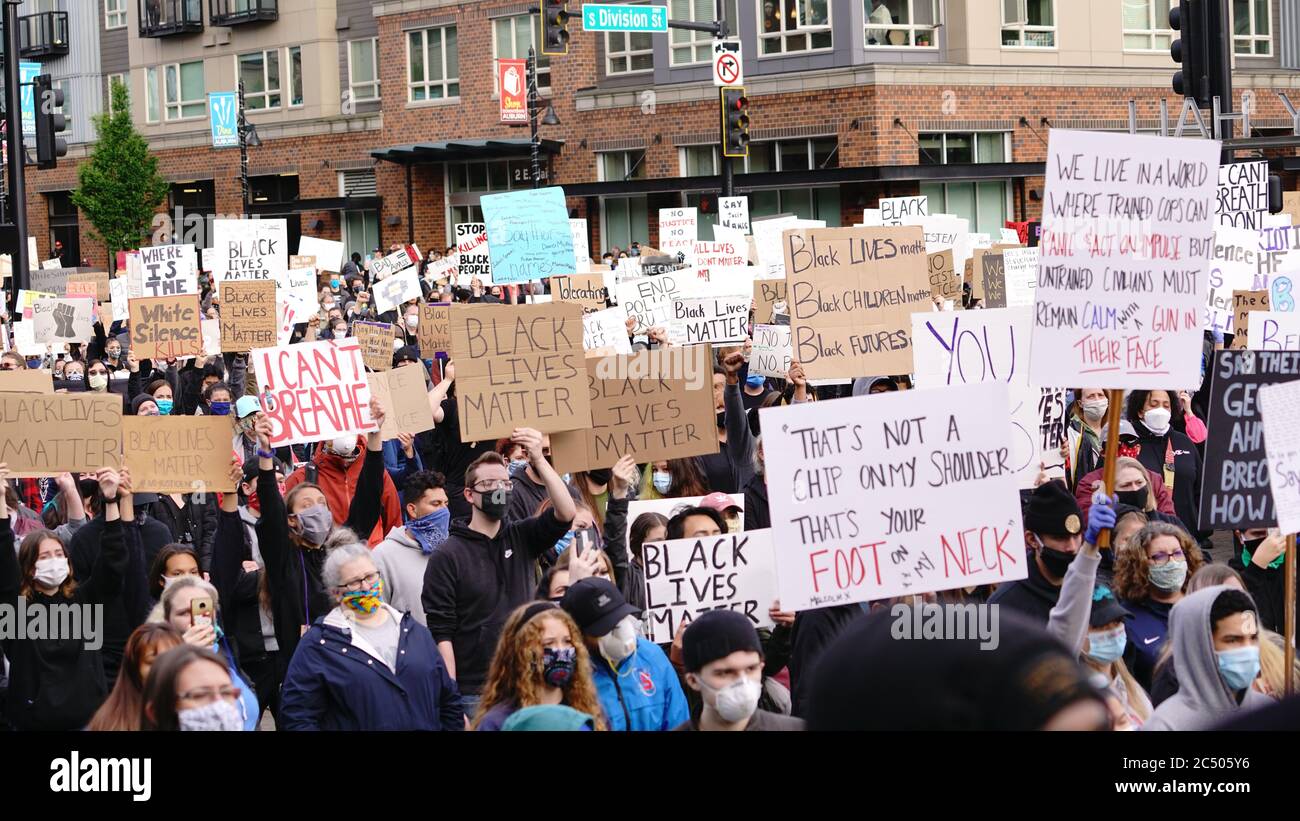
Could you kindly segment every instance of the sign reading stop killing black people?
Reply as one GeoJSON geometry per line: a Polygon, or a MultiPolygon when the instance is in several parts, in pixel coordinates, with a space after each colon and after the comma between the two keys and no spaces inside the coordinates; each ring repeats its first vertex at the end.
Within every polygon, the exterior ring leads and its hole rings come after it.
{"type": "Polygon", "coordinates": [[[991,382],[760,409],[774,545],[782,609],[801,610],[1014,580],[1027,577],[1019,494],[1010,459],[1009,395],[1006,384],[991,382]]]}
{"type": "Polygon", "coordinates": [[[1206,441],[1199,514],[1199,527],[1204,530],[1219,529],[1244,529],[1276,526],[1277,520],[1270,484],[1258,395],[1261,386],[1300,380],[1300,351],[1216,351],[1213,358],[1207,427],[1212,433],[1206,441]]]}

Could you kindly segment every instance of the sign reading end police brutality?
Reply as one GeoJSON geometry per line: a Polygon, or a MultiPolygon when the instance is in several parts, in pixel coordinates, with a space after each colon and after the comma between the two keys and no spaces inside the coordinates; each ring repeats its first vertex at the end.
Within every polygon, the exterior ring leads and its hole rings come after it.
{"type": "Polygon", "coordinates": [[[764,409],[760,411],[780,600],[784,609],[800,610],[1021,579],[1027,576],[1019,495],[1009,460],[1008,387],[999,383],[980,383],[927,391],[912,391],[764,409]]]}
{"type": "Polygon", "coordinates": [[[1207,288],[1207,262],[1213,250],[1219,144],[1215,141],[1053,130],[1050,137],[1029,381],[1039,384],[1084,384],[1107,389],[1148,388],[1200,384],[1202,330],[1207,288]]]}
{"type": "Polygon", "coordinates": [[[359,344],[354,338],[255,349],[251,352],[263,409],[271,420],[273,429],[271,443],[274,447],[321,440],[378,429],[368,409],[371,395],[359,344]]]}

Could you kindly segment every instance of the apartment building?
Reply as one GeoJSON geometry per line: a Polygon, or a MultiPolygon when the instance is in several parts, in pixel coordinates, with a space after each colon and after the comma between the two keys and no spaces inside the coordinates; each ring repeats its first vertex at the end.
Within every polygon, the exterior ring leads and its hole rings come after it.
{"type": "MultiPolygon", "coordinates": [[[[434,246],[449,243],[455,223],[477,220],[482,195],[531,185],[529,128],[499,123],[495,60],[524,57],[539,35],[538,3],[519,0],[27,0],[36,14],[67,13],[71,49],[49,64],[57,80],[94,83],[98,100],[72,89],[73,121],[105,109],[112,77],[128,84],[134,121],[150,142],[172,187],[166,211],[184,218],[173,229],[180,240],[205,245],[204,219],[242,212],[238,149],[211,149],[206,94],[246,84],[248,115],[262,144],[250,149],[251,213],[286,217],[291,231],[341,239],[358,252],[399,240],[434,246]],[[97,62],[91,68],[74,50],[87,40],[97,62]],[[76,31],[94,24],[95,38],[76,31]]],[[[749,159],[736,161],[736,191],[748,194],[753,215],[789,213],[850,225],[881,197],[924,193],[934,209],[965,215],[982,231],[1038,215],[1048,128],[1128,129],[1128,101],[1137,101],[1139,128],[1155,131],[1162,99],[1176,122],[1182,102],[1171,91],[1169,0],[722,0],[729,27],[740,40],[753,126],[749,159]]],[[[569,55],[537,61],[543,105],[552,104],[560,124],[540,127],[547,180],[565,186],[574,215],[588,218],[592,249],[657,240],[657,210],[684,205],[701,207],[701,236],[710,237],[720,173],[718,93],[711,80],[709,35],[677,30],[661,35],[584,32],[574,0],[569,55]]],[[[1294,124],[1280,93],[1300,105],[1300,8],[1279,0],[1232,0],[1236,109],[1249,102],[1254,134],[1290,134],[1294,124]]],[[[29,213],[40,250],[78,230],[78,214],[65,205],[83,143],[55,171],[30,173],[29,213]]],[[[716,20],[718,0],[655,0],[675,19],[716,20]]],[[[1294,180],[1295,149],[1284,147],[1268,155],[1294,180]]],[[[79,253],[102,262],[83,233],[79,253]]]]}

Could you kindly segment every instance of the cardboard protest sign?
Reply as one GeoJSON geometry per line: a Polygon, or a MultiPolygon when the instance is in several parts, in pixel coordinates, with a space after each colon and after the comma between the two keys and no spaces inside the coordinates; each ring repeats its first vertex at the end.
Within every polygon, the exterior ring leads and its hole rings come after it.
{"type": "Polygon", "coordinates": [[[26,369],[20,370],[0,370],[0,392],[53,394],[52,375],[49,371],[26,369]]]}
{"type": "Polygon", "coordinates": [[[28,290],[52,294],[58,296],[64,295],[66,291],[66,284],[69,280],[77,275],[77,268],[33,268],[29,270],[28,290]]]}
{"type": "Polygon", "coordinates": [[[804,220],[794,216],[784,215],[775,217],[752,220],[752,229],[757,265],[755,279],[788,279],[783,235],[785,231],[803,228],[825,228],[825,221],[804,220]]]}
{"type": "Polygon", "coordinates": [[[572,276],[553,277],[550,282],[553,297],[562,302],[573,302],[582,306],[584,312],[590,313],[606,309],[609,296],[609,291],[601,274],[576,274],[572,276]]]}
{"type": "Polygon", "coordinates": [[[574,247],[575,265],[575,273],[585,273],[591,270],[591,258],[587,219],[570,218],[569,222],[572,241],[574,247]]]}
{"type": "Polygon", "coordinates": [[[426,277],[435,283],[441,284],[456,281],[459,277],[460,254],[455,253],[430,262],[426,269],[426,277]]]}
{"type": "MultiPolygon", "coordinates": [[[[1266,468],[1278,527],[1283,534],[1293,534],[1300,530],[1300,481],[1297,481],[1296,466],[1300,456],[1300,382],[1290,381],[1285,383],[1261,386],[1258,390],[1258,397],[1264,446],[1267,462],[1266,468]]],[[[1290,368],[1295,369],[1296,361],[1291,359],[1290,368]]]]}
{"type": "Polygon", "coordinates": [[[800,610],[1021,579],[1028,575],[1019,496],[1009,462],[1011,448],[1006,385],[993,382],[928,391],[911,391],[767,408],[760,411],[773,534],[781,607],[800,610]]]}
{"type": "Polygon", "coordinates": [[[1033,325],[1031,306],[976,311],[913,313],[914,383],[918,389],[926,390],[971,383],[998,382],[1008,385],[1011,451],[1007,463],[1020,488],[1034,488],[1041,462],[1050,478],[1064,477],[1064,463],[1059,451],[1066,434],[1066,412],[1063,388],[1030,384],[1027,357],[1033,325]]]}
{"type": "Polygon", "coordinates": [[[112,393],[102,394],[87,393],[65,394],[0,393],[0,463],[7,463],[13,478],[51,476],[65,472],[88,473],[104,467],[121,467],[123,405],[121,397],[112,393]]]}
{"type": "Polygon", "coordinates": [[[399,433],[420,433],[434,428],[433,416],[427,393],[423,368],[411,367],[393,368],[388,371],[367,374],[371,392],[385,410],[385,418],[380,435],[384,441],[396,439],[399,433]]]}
{"type": "Polygon", "coordinates": [[[673,304],[673,315],[669,318],[668,327],[669,339],[676,345],[742,343],[749,337],[749,315],[752,298],[749,293],[736,297],[703,297],[678,299],[673,304]]]}
{"type": "Polygon", "coordinates": [[[417,329],[421,356],[427,359],[433,359],[435,354],[448,352],[451,346],[450,317],[451,305],[439,304],[420,304],[420,317],[417,329]]]}
{"type": "Polygon", "coordinates": [[[1266,311],[1270,310],[1269,297],[1269,290],[1260,291],[1233,291],[1233,297],[1234,317],[1232,325],[1234,337],[1231,345],[1232,349],[1243,350],[1247,348],[1249,326],[1251,312],[1266,311]]]}
{"type": "Polygon", "coordinates": [[[486,228],[494,284],[509,284],[576,272],[573,243],[563,189],[558,187],[523,189],[500,194],[483,195],[480,201],[486,228]]]}
{"type": "Polygon", "coordinates": [[[1265,439],[1257,400],[1261,386],[1300,380],[1300,352],[1215,351],[1210,364],[1210,394],[1206,424],[1213,434],[1206,439],[1197,526],[1203,530],[1271,527],[1277,524],[1265,450],[1265,439]]]}
{"type": "Polygon", "coordinates": [[[462,305],[451,315],[452,357],[456,365],[458,415],[462,442],[509,436],[516,427],[532,427],[544,433],[590,428],[591,413],[583,346],[581,308],[574,304],[552,303],[541,305],[462,305]]]}
{"type": "Polygon", "coordinates": [[[946,300],[951,300],[959,304],[962,298],[962,283],[956,272],[953,260],[953,252],[951,248],[941,251],[927,254],[927,266],[932,298],[946,300]]]}
{"type": "Polygon", "coordinates": [[[1214,141],[1053,129],[1050,134],[1041,243],[1041,268],[1035,300],[1035,327],[1031,357],[1031,381],[1050,384],[1083,384],[1106,389],[1150,388],[1199,384],[1208,259],[1213,248],[1215,180],[1219,151],[1214,141]]]}
{"type": "Polygon", "coordinates": [[[251,356],[263,409],[272,421],[273,432],[271,443],[273,447],[332,439],[339,436],[374,431],[377,427],[370,414],[370,390],[364,369],[360,347],[355,338],[304,343],[253,350],[251,356]]]}
{"type": "Polygon", "coordinates": [[[1277,352],[1300,350],[1300,314],[1275,311],[1255,311],[1246,332],[1248,350],[1277,352]]]}
{"type": "Polygon", "coordinates": [[[626,328],[626,315],[619,308],[611,308],[600,311],[583,314],[583,345],[586,357],[631,353],[631,344],[626,328]]]}
{"type": "Polygon", "coordinates": [[[753,283],[754,320],[756,324],[768,324],[772,322],[772,315],[777,307],[783,308],[783,312],[788,313],[787,295],[787,285],[785,279],[773,280],[767,280],[755,279],[753,283]]]}
{"type": "Polygon", "coordinates": [[[422,295],[417,268],[411,267],[393,275],[384,280],[373,285],[372,292],[376,309],[381,313],[398,309],[402,304],[410,300],[419,299],[422,295]]]}
{"type": "Polygon", "coordinates": [[[773,378],[786,379],[791,366],[792,354],[790,327],[783,325],[755,324],[749,367],[749,373],[773,378]]]}
{"type": "Polygon", "coordinates": [[[673,304],[683,293],[678,274],[667,273],[618,283],[616,287],[619,306],[627,317],[637,320],[633,333],[638,335],[646,333],[651,327],[666,325],[673,312],[673,304]]]}
{"type": "Polygon", "coordinates": [[[353,333],[361,348],[363,363],[374,371],[385,371],[391,368],[394,351],[394,326],[388,323],[366,322],[354,322],[353,333]]]}
{"type": "Polygon", "coordinates": [[[680,254],[688,260],[698,236],[698,214],[696,208],[661,208],[659,212],[659,249],[663,254],[674,256],[680,254]]]}
{"type": "Polygon", "coordinates": [[[1268,289],[1267,275],[1260,275],[1271,266],[1267,264],[1260,247],[1261,233],[1255,230],[1220,226],[1215,229],[1213,254],[1209,266],[1209,279],[1204,321],[1207,329],[1236,334],[1233,323],[1235,312],[1232,296],[1235,291],[1261,290],[1268,289]]]}
{"type": "MultiPolygon", "coordinates": [[[[988,248],[977,248],[972,251],[971,265],[964,272],[963,281],[971,284],[971,294],[973,299],[979,300],[987,307],[1006,307],[1005,305],[993,306],[988,304],[984,290],[983,260],[986,255],[998,255],[1015,246],[996,244],[988,248]]],[[[1005,273],[1000,273],[997,278],[1003,282],[1004,289],[1005,273]]],[[[995,299],[1002,301],[1003,294],[994,294],[995,299]]],[[[994,266],[1001,267],[1000,263],[994,262],[994,266]]]]}
{"type": "Polygon", "coordinates": [[[747,268],[747,247],[726,241],[714,242],[703,242],[697,241],[692,244],[691,256],[697,276],[702,279],[709,280],[712,274],[722,269],[747,268]]]}
{"type": "Polygon", "coordinates": [[[1263,227],[1263,217],[1269,213],[1268,190],[1269,169],[1267,160],[1220,165],[1218,176],[1216,211],[1217,224],[1258,230],[1263,227]]]}
{"type": "Polygon", "coordinates": [[[203,355],[203,343],[200,325],[201,314],[198,294],[165,297],[146,297],[129,300],[130,347],[138,359],[162,360],[203,355]]]}
{"type": "Polygon", "coordinates": [[[216,219],[213,224],[214,235],[212,267],[213,279],[219,290],[226,281],[279,281],[288,270],[287,224],[285,219],[242,219],[230,220],[216,219]]]}
{"type": "Polygon", "coordinates": [[[750,233],[750,218],[747,196],[725,197],[719,199],[719,211],[718,224],[724,227],[734,229],[746,234],[750,233]]]}
{"type": "Polygon", "coordinates": [[[221,351],[226,352],[247,352],[255,348],[273,347],[277,341],[278,318],[276,296],[277,287],[274,281],[230,281],[222,288],[219,319],[220,325],[221,351]]]}
{"type": "Polygon", "coordinates": [[[644,462],[718,453],[709,351],[705,347],[647,350],[628,356],[611,356],[586,360],[592,424],[584,429],[551,434],[553,460],[557,470],[566,472],[611,467],[625,454],[644,462]]]}
{"type": "Polygon", "coordinates": [[[229,477],[233,428],[231,416],[169,416],[147,417],[127,415],[122,421],[124,463],[131,473],[134,490],[167,493],[187,493],[200,490],[206,492],[230,492],[236,489],[229,477]]]}
{"type": "Polygon", "coordinates": [[[33,305],[34,342],[45,344],[89,343],[94,339],[93,323],[94,299],[89,297],[38,298],[33,305]]]}
{"type": "Polygon", "coordinates": [[[1007,307],[1007,296],[1003,255],[989,253],[982,256],[982,282],[983,304],[985,308],[994,309],[1007,307]]]}
{"type": "Polygon", "coordinates": [[[773,626],[767,612],[778,596],[771,530],[764,529],[693,539],[684,539],[644,544],[641,559],[645,572],[648,639],[656,643],[672,642],[676,630],[702,613],[718,609],[729,609],[742,613],[756,628],[773,626]]]}
{"type": "Polygon", "coordinates": [[[72,288],[73,284],[82,284],[89,283],[93,285],[93,292],[83,289],[78,291],[78,295],[84,295],[88,293],[94,296],[97,303],[107,302],[111,299],[110,278],[108,272],[80,269],[70,276],[65,286],[67,296],[73,296],[72,288]]]}
{"type": "Polygon", "coordinates": [[[485,285],[493,284],[492,277],[491,257],[489,253],[486,227],[484,223],[462,223],[455,226],[455,237],[457,245],[457,254],[459,258],[458,275],[465,280],[466,288],[475,276],[485,285]]]}
{"type": "Polygon", "coordinates": [[[301,236],[298,249],[298,255],[315,257],[315,267],[322,271],[335,272],[341,272],[346,250],[343,242],[329,240],[307,236],[301,236]]]}
{"type": "Polygon", "coordinates": [[[1029,306],[1033,305],[1039,267],[1039,252],[1037,248],[1012,248],[1004,250],[1002,254],[1006,300],[1009,307],[1029,306]]]}
{"type": "Polygon", "coordinates": [[[901,226],[905,224],[904,220],[928,215],[928,196],[908,196],[906,197],[884,198],[879,199],[881,226],[901,226]]]}
{"type": "Polygon", "coordinates": [[[810,379],[852,378],[866,374],[900,374],[912,371],[911,312],[929,310],[932,306],[927,257],[920,228],[915,227],[876,228],[808,229],[787,232],[785,238],[794,356],[810,379]]]}
{"type": "Polygon", "coordinates": [[[166,245],[138,249],[139,256],[142,296],[151,297],[171,296],[182,294],[196,294],[200,292],[197,276],[197,259],[194,245],[166,245]]]}
{"type": "Polygon", "coordinates": [[[412,245],[407,245],[381,258],[371,260],[369,272],[373,282],[383,281],[419,263],[419,249],[412,245]]]}

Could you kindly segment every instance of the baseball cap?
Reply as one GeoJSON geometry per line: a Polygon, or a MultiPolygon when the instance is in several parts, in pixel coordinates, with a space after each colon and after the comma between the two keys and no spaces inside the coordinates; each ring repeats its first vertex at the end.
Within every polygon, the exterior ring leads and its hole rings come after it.
{"type": "Polygon", "coordinates": [[[740,505],[728,494],[721,492],[714,492],[706,496],[700,501],[699,506],[713,509],[720,513],[724,513],[731,509],[741,510],[740,505]]]}
{"type": "Polygon", "coordinates": [[[246,395],[239,398],[235,405],[235,413],[236,417],[241,419],[251,414],[262,411],[259,399],[254,396],[246,395]]]}
{"type": "Polygon", "coordinates": [[[605,579],[589,577],[570,585],[561,602],[561,607],[572,616],[584,634],[595,637],[606,636],[626,615],[639,615],[639,610],[628,603],[613,583],[605,579]]]}

